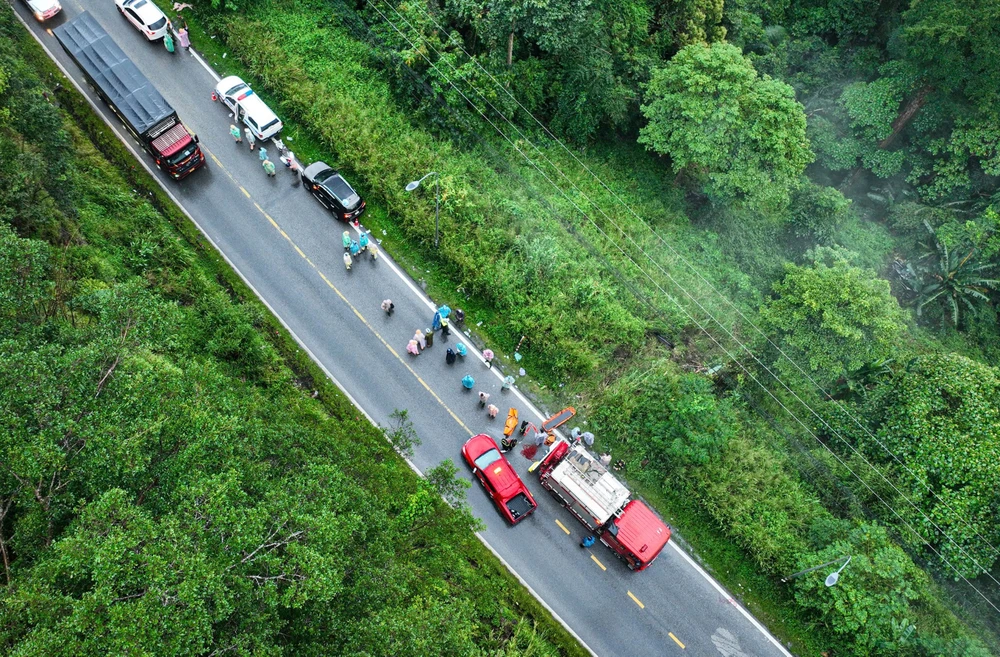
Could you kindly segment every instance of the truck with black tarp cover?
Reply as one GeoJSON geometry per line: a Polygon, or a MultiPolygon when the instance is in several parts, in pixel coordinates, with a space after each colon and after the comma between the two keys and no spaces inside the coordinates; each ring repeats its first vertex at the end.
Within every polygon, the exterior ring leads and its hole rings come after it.
{"type": "Polygon", "coordinates": [[[179,119],[177,113],[93,17],[86,10],[73,20],[52,30],[59,42],[82,71],[100,96],[112,109],[130,132],[153,158],[157,166],[165,170],[175,179],[183,178],[204,164],[205,160],[196,140],[179,119]]]}

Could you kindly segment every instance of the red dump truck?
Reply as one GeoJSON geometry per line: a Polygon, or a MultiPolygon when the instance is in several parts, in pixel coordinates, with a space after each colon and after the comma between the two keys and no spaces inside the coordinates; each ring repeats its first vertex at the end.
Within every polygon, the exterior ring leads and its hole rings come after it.
{"type": "Polygon", "coordinates": [[[179,119],[177,113],[92,16],[86,10],[74,19],[52,30],[63,47],[83,72],[100,97],[109,105],[132,135],[154,159],[157,167],[166,171],[176,180],[183,178],[205,164],[205,158],[194,137],[179,119]]]}
{"type": "Polygon", "coordinates": [[[540,464],[540,484],[548,490],[581,522],[633,570],[640,571],[650,566],[669,540],[672,531],[653,511],[640,500],[631,499],[630,491],[616,478],[582,445],[571,446],[568,442],[562,440],[556,443],[540,464]]]}

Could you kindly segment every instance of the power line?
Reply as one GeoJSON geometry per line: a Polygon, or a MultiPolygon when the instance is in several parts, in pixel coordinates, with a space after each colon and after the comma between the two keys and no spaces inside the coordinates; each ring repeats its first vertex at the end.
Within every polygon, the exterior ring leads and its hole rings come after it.
{"type": "MultiPolygon", "coordinates": [[[[834,452],[819,439],[806,424],[793,413],[744,366],[737,358],[712,335],[708,331],[700,322],[669,293],[665,290],[630,256],[619,245],[615,245],[624,257],[648,278],[653,285],[679,308],[694,324],[735,362],[743,369],[746,374],[751,377],[758,386],[763,390],[791,417],[797,422],[822,446],[826,449],[856,478],[905,525],[913,532],[916,537],[926,544],[929,549],[933,552],[975,590],[981,594],[958,570],[950,561],[925,539],[890,505],[856,473],[834,452]]],[[[613,243],[609,235],[560,188],[539,168],[537,164],[502,131],[497,127],[495,123],[486,116],[484,112],[463,93],[446,74],[442,71],[424,54],[420,53],[430,66],[437,71],[452,88],[473,108],[530,164],[537,170],[547,182],[551,185],[569,202],[573,205],[580,214],[584,217],[607,239],[613,243]]],[[[785,384],[744,345],[731,333],[682,286],[640,247],[636,244],[640,251],[670,279],[687,296],[734,340],[745,351],[770,375],[801,404],[809,410],[832,431],[831,427],[798,397],[798,395],[785,384]]],[[[919,513],[927,520],[933,524],[932,520],[908,498],[876,468],[855,451],[856,454],[873,470],[877,473],[904,499],[919,513]]],[[[391,21],[376,7],[375,9],[386,22],[403,37],[414,51],[419,52],[414,43],[407,38],[398,27],[391,21]]],[[[554,168],[564,177],[568,179],[560,170],[545,157],[544,153],[518,130],[519,135],[533,147],[554,168]]],[[[982,568],[957,542],[935,524],[937,529],[962,552],[966,554],[978,566],[982,568]]],[[[615,228],[634,244],[634,240],[602,211],[615,228]]],[[[412,25],[393,8],[394,12],[413,30],[412,25]]],[[[487,100],[487,104],[498,114],[503,115],[487,100]]],[[[588,198],[587,200],[599,210],[601,209],[588,198]]],[[[474,90],[481,96],[483,95],[470,83],[474,90]]],[[[506,116],[503,117],[517,130],[506,116]]],[[[843,441],[842,437],[837,434],[839,438],[843,441]]],[[[440,53],[435,52],[440,58],[440,53]]],[[[993,606],[991,602],[987,600],[993,606]]]]}
{"type": "MultiPolygon", "coordinates": [[[[748,324],[789,362],[821,392],[832,401],[837,409],[844,413],[931,494],[938,501],[975,533],[978,538],[996,554],[1000,553],[976,528],[964,520],[945,500],[940,497],[854,415],[817,382],[775,343],[734,304],[724,295],[695,267],[641,217],[573,152],[538,119],[519,102],[515,96],[453,38],[453,34],[436,21],[429,11],[418,4],[416,8],[433,23],[440,32],[446,35],[446,43],[453,43],[482,71],[493,81],[495,87],[508,97],[537,124],[592,177],[606,190],[666,247],[719,298],[738,313],[740,317],[748,324]]],[[[554,169],[648,259],[663,272],[662,267],[623,229],[596,203],[553,163],[510,119],[497,109],[471,81],[465,79],[466,83],[500,116],[554,169]]],[[[902,494],[886,477],[835,430],[811,407],[774,374],[768,370],[770,375],[799,401],[804,407],[876,472],[920,513],[930,520],[909,498],[902,494]]],[[[731,333],[695,299],[699,307],[711,317],[741,348],[757,360],[750,350],[731,333]]],[[[420,32],[392,6],[393,11],[412,31],[420,32]]],[[[448,61],[425,39],[424,41],[441,61],[448,61]]],[[[989,572],[973,559],[974,563],[989,576],[989,572]]],[[[939,532],[946,535],[941,528],[931,521],[939,532]]],[[[458,74],[457,68],[449,62],[449,66],[458,74]]]]}

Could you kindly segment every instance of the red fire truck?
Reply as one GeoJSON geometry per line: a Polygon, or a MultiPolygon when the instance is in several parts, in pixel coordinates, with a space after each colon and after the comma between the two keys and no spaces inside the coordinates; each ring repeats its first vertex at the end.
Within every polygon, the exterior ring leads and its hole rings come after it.
{"type": "Polygon", "coordinates": [[[640,500],[631,499],[630,491],[596,458],[582,445],[571,446],[568,442],[562,440],[556,443],[540,464],[540,484],[548,490],[581,522],[634,571],[644,570],[654,561],[670,538],[671,530],[653,511],[640,500]]]}

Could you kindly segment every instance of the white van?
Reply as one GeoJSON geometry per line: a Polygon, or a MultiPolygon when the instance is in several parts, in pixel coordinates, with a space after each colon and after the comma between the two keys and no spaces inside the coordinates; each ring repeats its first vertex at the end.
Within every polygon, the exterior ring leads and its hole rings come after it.
{"type": "Polygon", "coordinates": [[[230,76],[220,80],[215,89],[216,94],[234,113],[238,122],[244,123],[259,140],[267,139],[279,133],[284,126],[276,115],[252,90],[239,76],[230,76]]]}

